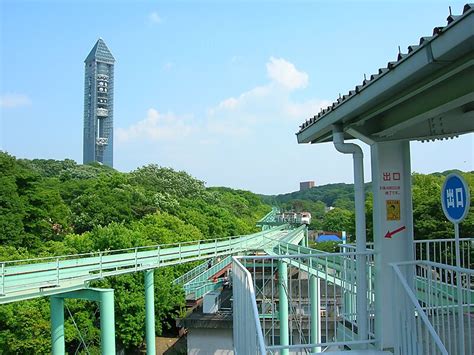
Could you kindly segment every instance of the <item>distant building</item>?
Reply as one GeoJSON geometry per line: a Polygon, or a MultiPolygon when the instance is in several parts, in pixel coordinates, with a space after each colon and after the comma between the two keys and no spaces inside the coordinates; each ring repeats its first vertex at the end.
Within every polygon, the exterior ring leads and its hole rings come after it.
{"type": "Polygon", "coordinates": [[[103,40],[100,37],[85,60],[84,107],[83,157],[83,163],[98,162],[113,167],[113,99],[114,77],[114,64],[115,60],[112,54],[103,40]]]}
{"type": "Polygon", "coordinates": [[[302,191],[310,189],[314,187],[315,185],[314,181],[308,181],[304,182],[300,182],[300,191],[302,191]]]}

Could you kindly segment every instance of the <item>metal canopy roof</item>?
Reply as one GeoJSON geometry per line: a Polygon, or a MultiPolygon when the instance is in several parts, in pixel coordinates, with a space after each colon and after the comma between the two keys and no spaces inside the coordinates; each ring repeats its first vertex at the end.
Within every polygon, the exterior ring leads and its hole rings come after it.
{"type": "Polygon", "coordinates": [[[380,68],[377,74],[372,75],[362,83],[312,118],[304,122],[296,134],[299,143],[318,143],[332,140],[332,125],[343,124],[346,139],[358,138],[369,143],[394,140],[426,140],[447,138],[474,131],[474,4],[466,4],[461,16],[449,15],[446,27],[435,27],[431,37],[422,37],[417,45],[408,46],[408,53],[399,53],[397,61],[389,62],[386,68],[380,68]]]}
{"type": "Polygon", "coordinates": [[[105,43],[102,38],[99,38],[94,46],[85,60],[85,62],[93,61],[95,60],[100,62],[104,62],[109,64],[113,64],[115,61],[115,59],[109,49],[105,43]]]}

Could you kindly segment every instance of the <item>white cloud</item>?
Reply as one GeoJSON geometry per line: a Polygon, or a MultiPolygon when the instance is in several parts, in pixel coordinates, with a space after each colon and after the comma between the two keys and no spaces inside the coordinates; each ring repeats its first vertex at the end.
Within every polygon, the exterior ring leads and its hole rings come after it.
{"type": "Polygon", "coordinates": [[[155,109],[150,107],[145,118],[131,125],[127,128],[118,128],[116,131],[116,136],[119,142],[123,142],[139,140],[159,141],[168,140],[172,140],[188,136],[194,128],[186,122],[186,117],[181,117],[177,116],[172,113],[162,114],[155,109]]]}
{"type": "Polygon", "coordinates": [[[160,24],[162,21],[162,19],[157,12],[151,12],[148,17],[149,21],[154,24],[160,24]]]}
{"type": "Polygon", "coordinates": [[[297,70],[295,66],[291,63],[282,58],[278,58],[270,57],[270,61],[266,65],[268,75],[270,79],[288,89],[293,90],[301,88],[305,88],[308,84],[309,79],[307,73],[303,72],[297,70]]]}
{"type": "Polygon", "coordinates": [[[243,93],[236,97],[231,97],[223,100],[216,106],[208,110],[208,123],[207,130],[221,134],[236,136],[248,135],[251,131],[256,131],[258,126],[262,124],[278,124],[289,123],[294,126],[296,121],[302,121],[318,112],[321,108],[330,104],[328,100],[312,99],[300,101],[292,99],[291,94],[294,89],[307,87],[309,79],[307,74],[299,70],[291,63],[281,58],[270,57],[266,65],[268,77],[272,80],[265,85],[258,86],[243,93]]]}
{"type": "Polygon", "coordinates": [[[261,164],[270,166],[269,171],[276,171],[282,162],[294,161],[301,165],[305,160],[301,153],[303,148],[296,144],[294,135],[300,122],[318,112],[321,107],[327,105],[328,101],[316,99],[299,100],[293,97],[293,89],[304,87],[308,82],[308,76],[295,68],[293,64],[283,59],[270,58],[267,65],[270,80],[262,85],[257,86],[234,96],[226,98],[208,109],[204,116],[181,116],[170,113],[164,114],[153,108],[149,109],[145,118],[125,128],[116,129],[117,148],[135,152],[132,161],[143,163],[154,161],[159,157],[160,164],[183,169],[213,184],[222,184],[222,180],[234,186],[250,186],[250,179],[269,179],[268,170],[261,170],[261,164]]]}
{"type": "Polygon", "coordinates": [[[285,105],[285,111],[288,117],[302,122],[306,119],[313,116],[321,110],[321,108],[325,108],[333,103],[331,102],[333,101],[316,99],[311,99],[306,101],[300,102],[296,102],[288,101],[285,105]]]}
{"type": "Polygon", "coordinates": [[[27,106],[31,104],[31,101],[29,97],[23,94],[6,94],[1,96],[0,97],[0,107],[9,108],[15,108],[20,107],[27,106]]]}
{"type": "Polygon", "coordinates": [[[290,96],[293,89],[306,87],[308,80],[308,74],[298,70],[293,64],[281,58],[270,57],[266,65],[268,76],[272,79],[267,84],[255,87],[235,97],[230,97],[223,100],[215,106],[208,109],[207,114],[203,119],[190,121],[184,117],[169,113],[164,115],[154,108],[149,109],[145,118],[125,128],[119,128],[115,131],[119,142],[148,140],[153,142],[173,140],[182,137],[197,144],[204,142],[216,142],[223,141],[227,138],[232,139],[248,137],[257,132],[279,125],[283,125],[297,128],[296,124],[313,115],[321,108],[329,104],[327,100],[312,99],[300,101],[295,100],[290,96]]]}

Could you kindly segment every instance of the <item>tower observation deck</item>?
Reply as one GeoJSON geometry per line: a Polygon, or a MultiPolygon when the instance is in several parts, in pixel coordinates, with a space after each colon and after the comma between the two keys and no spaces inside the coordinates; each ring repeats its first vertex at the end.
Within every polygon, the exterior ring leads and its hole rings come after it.
{"type": "Polygon", "coordinates": [[[97,162],[113,167],[113,99],[114,77],[114,65],[115,59],[102,38],[100,37],[85,60],[84,103],[84,124],[83,147],[83,163],[97,162]]]}

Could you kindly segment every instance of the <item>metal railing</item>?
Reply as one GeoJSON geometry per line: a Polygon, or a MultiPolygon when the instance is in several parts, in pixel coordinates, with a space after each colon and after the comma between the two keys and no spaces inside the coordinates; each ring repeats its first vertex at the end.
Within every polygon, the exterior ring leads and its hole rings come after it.
{"type": "Polygon", "coordinates": [[[194,278],[190,281],[184,284],[186,285],[190,283],[200,282],[209,280],[211,277],[220,272],[231,264],[232,260],[232,257],[233,256],[229,255],[224,258],[221,261],[220,258],[217,258],[216,262],[209,267],[207,268],[194,278]]]}
{"type": "Polygon", "coordinates": [[[84,288],[87,282],[110,276],[118,275],[187,262],[201,260],[219,256],[234,254],[240,251],[257,249],[268,240],[263,237],[268,235],[278,237],[286,236],[285,227],[277,227],[270,230],[249,235],[210,240],[176,243],[88,253],[0,262],[0,304],[77,289],[84,288]]]}
{"type": "MultiPolygon", "coordinates": [[[[356,298],[357,257],[362,254],[366,260],[366,274],[369,280],[373,263],[373,252],[357,253],[321,253],[315,250],[310,253],[292,254],[290,246],[287,255],[253,256],[235,257],[233,261],[238,261],[239,265],[233,264],[233,287],[236,287],[235,273],[236,266],[243,268],[243,264],[247,265],[245,282],[250,279],[254,288],[255,306],[257,307],[261,330],[267,353],[284,354],[289,351],[296,354],[305,354],[335,347],[367,348],[375,346],[376,341],[374,333],[375,303],[375,293],[372,287],[368,288],[367,297],[368,308],[363,313],[369,323],[369,335],[367,339],[359,339],[357,321],[358,314],[356,298]]],[[[240,318],[234,319],[234,342],[239,344],[250,337],[255,337],[257,333],[248,334],[249,329],[240,329],[240,318]]],[[[234,291],[234,302],[240,297],[250,297],[249,292],[242,294],[234,291]]],[[[257,353],[249,344],[245,349],[246,354],[257,353]]],[[[234,313],[244,312],[239,305],[234,305],[234,313]]],[[[286,253],[286,245],[281,246],[286,253]]],[[[251,318],[247,309],[247,317],[251,318]]]]}
{"type": "MultiPolygon", "coordinates": [[[[182,275],[177,278],[173,281],[173,284],[182,285],[183,285],[191,281],[209,268],[209,262],[207,259],[205,262],[200,264],[182,275]]],[[[214,258],[211,259],[211,265],[214,264],[214,258]]]]}
{"type": "Polygon", "coordinates": [[[393,297],[397,297],[397,303],[400,308],[394,325],[397,338],[395,352],[397,354],[473,354],[474,348],[473,338],[474,324],[474,270],[447,265],[425,260],[390,264],[394,271],[394,290],[393,297]],[[462,287],[458,287],[458,278],[462,287]]]}
{"type": "MultiPolygon", "coordinates": [[[[414,240],[414,254],[416,260],[425,260],[448,265],[456,265],[455,250],[455,238],[450,239],[414,240]]],[[[469,269],[474,269],[474,238],[460,238],[460,253],[461,267],[469,269]]]]}
{"type": "Polygon", "coordinates": [[[186,296],[186,300],[197,300],[203,297],[206,293],[217,290],[223,286],[226,280],[225,278],[221,278],[210,281],[211,280],[192,282],[187,284],[183,286],[186,296]]]}
{"type": "Polygon", "coordinates": [[[257,307],[254,288],[251,275],[247,269],[234,257],[232,268],[233,290],[233,329],[234,349],[235,355],[258,354],[262,355],[266,354],[266,350],[257,307]]]}

